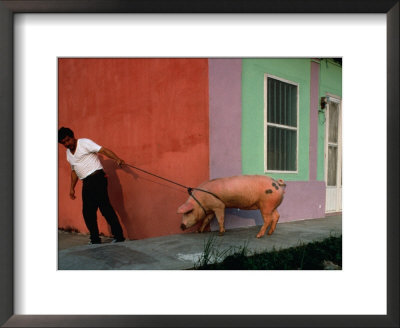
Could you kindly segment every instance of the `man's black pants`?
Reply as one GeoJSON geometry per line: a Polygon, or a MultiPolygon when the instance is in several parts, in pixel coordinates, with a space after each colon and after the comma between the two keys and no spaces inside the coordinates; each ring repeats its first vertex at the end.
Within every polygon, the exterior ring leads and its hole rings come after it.
{"type": "Polygon", "coordinates": [[[101,240],[99,236],[99,233],[97,221],[97,209],[99,209],[111,228],[111,231],[115,239],[119,241],[124,240],[123,232],[117,216],[109,200],[108,193],[108,181],[103,170],[99,170],[84,179],[83,180],[82,194],[83,206],[83,214],[86,225],[90,233],[90,238],[92,243],[99,243],[101,240]]]}

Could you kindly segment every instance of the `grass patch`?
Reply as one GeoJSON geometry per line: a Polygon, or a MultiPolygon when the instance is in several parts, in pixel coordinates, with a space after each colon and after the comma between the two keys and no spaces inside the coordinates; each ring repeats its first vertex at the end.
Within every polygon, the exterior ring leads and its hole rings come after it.
{"type": "Polygon", "coordinates": [[[284,249],[276,250],[260,253],[250,252],[247,247],[247,244],[236,249],[229,249],[221,252],[216,250],[214,238],[213,236],[206,242],[203,254],[194,268],[198,270],[323,270],[327,261],[333,263],[341,268],[342,264],[342,235],[338,236],[331,236],[323,240],[305,244],[303,243],[295,247],[284,249]]]}
{"type": "Polygon", "coordinates": [[[247,250],[248,241],[243,246],[235,247],[231,247],[227,249],[221,250],[220,249],[219,245],[215,242],[220,239],[214,235],[204,241],[204,250],[197,262],[195,264],[194,268],[197,269],[209,268],[211,266],[221,262],[225,259],[235,254],[240,254],[245,257],[248,253],[248,248],[247,250]]]}

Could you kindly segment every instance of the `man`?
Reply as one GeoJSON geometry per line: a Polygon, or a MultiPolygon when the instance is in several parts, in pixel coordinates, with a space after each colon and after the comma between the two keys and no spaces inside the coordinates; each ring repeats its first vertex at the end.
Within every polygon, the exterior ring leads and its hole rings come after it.
{"type": "Polygon", "coordinates": [[[75,189],[78,179],[82,180],[83,184],[82,191],[83,215],[85,223],[90,233],[90,240],[89,244],[97,244],[101,243],[97,221],[97,209],[99,208],[108,223],[111,227],[111,231],[114,237],[113,242],[121,242],[125,240],[122,229],[117,216],[109,200],[107,188],[108,184],[106,176],[97,154],[100,153],[113,160],[121,167],[125,162],[109,149],[98,145],[90,139],[76,139],[72,130],[68,128],[61,127],[58,132],[58,142],[67,148],[67,159],[71,166],[71,175],[70,198],[75,200],[75,189]]]}

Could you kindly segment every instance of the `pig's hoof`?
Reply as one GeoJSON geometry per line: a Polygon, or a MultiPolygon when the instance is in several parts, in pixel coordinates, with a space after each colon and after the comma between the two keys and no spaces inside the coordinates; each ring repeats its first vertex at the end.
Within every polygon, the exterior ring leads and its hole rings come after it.
{"type": "Polygon", "coordinates": [[[224,235],[224,232],[218,232],[220,233],[217,235],[222,236],[224,235]]]}
{"type": "Polygon", "coordinates": [[[263,234],[257,234],[256,238],[260,238],[263,237],[263,234]]]}

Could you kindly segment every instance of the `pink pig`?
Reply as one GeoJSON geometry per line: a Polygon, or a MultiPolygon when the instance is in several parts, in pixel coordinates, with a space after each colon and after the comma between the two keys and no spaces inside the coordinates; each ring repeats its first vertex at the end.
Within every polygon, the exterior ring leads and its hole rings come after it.
{"type": "Polygon", "coordinates": [[[285,186],[284,181],[280,179],[276,181],[268,176],[256,175],[244,175],[231,177],[215,179],[203,183],[197,188],[193,188],[192,193],[194,197],[190,196],[186,202],[178,208],[178,214],[183,214],[181,228],[183,230],[190,228],[202,220],[202,223],[198,231],[202,233],[215,214],[219,225],[219,235],[223,235],[225,231],[224,226],[224,212],[225,208],[237,208],[247,210],[252,210],[259,209],[263,217],[264,223],[256,237],[258,238],[263,237],[269,226],[268,236],[273,233],[280,216],[276,208],[282,203],[285,186]]]}

